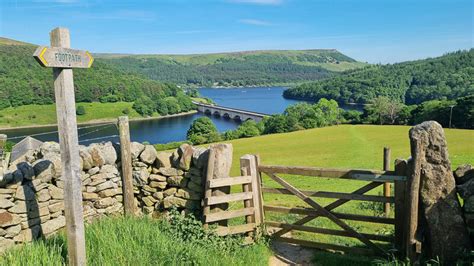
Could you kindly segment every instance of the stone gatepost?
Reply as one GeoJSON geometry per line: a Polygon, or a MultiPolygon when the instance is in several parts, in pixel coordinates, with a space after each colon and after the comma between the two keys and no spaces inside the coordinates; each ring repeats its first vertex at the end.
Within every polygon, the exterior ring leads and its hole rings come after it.
{"type": "Polygon", "coordinates": [[[419,196],[420,204],[420,222],[418,228],[418,233],[422,232],[423,238],[423,248],[429,258],[439,258],[444,265],[452,265],[471,249],[468,233],[459,201],[457,195],[455,182],[448,154],[446,139],[441,125],[434,121],[427,121],[412,128],[409,133],[411,148],[412,163],[409,172],[409,178],[415,178],[420,180],[419,196]]]}

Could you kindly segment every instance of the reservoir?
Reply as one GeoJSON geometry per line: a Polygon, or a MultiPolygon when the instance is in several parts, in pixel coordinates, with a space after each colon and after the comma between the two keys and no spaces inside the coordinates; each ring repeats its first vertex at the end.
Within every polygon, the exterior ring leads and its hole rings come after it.
{"type": "MultiPolygon", "coordinates": [[[[211,98],[215,103],[219,105],[263,113],[272,114],[282,113],[286,107],[299,101],[294,100],[284,99],[282,94],[286,87],[253,87],[249,88],[202,88],[198,90],[203,97],[211,98]]],[[[190,115],[130,122],[131,140],[139,142],[160,143],[165,143],[186,140],[186,133],[193,121],[197,118],[203,116],[203,114],[198,113],[190,115]]],[[[118,142],[118,131],[115,125],[110,123],[105,125],[80,125],[78,131],[80,144],[86,145],[92,142],[111,141],[118,142]]],[[[30,135],[42,141],[58,141],[57,131],[57,127],[40,127],[36,128],[31,128],[4,130],[0,132],[8,135],[9,140],[16,142],[20,141],[25,136],[30,135]]],[[[237,128],[240,123],[235,121],[217,117],[210,117],[220,132],[237,128]]]]}

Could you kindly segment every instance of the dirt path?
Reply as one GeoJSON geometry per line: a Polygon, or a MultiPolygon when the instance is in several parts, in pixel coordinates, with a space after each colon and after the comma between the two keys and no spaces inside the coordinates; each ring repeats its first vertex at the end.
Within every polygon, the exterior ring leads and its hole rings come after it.
{"type": "Polygon", "coordinates": [[[292,244],[280,242],[273,242],[271,245],[274,255],[270,258],[269,263],[270,266],[295,265],[312,265],[311,260],[313,256],[314,250],[309,249],[292,244]]]}

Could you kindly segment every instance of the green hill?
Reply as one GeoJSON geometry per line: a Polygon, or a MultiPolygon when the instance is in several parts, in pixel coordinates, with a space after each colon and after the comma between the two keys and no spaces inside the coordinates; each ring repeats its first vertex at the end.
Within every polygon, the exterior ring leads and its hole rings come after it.
{"type": "Polygon", "coordinates": [[[342,71],[362,67],[367,64],[358,62],[334,49],[322,49],[318,50],[270,50],[224,53],[182,55],[138,55],[116,54],[96,54],[97,57],[115,65],[124,70],[143,74],[152,79],[182,84],[201,86],[244,86],[295,83],[325,78],[342,71]]]}
{"type": "MultiPolygon", "coordinates": [[[[52,70],[40,66],[34,59],[32,55],[37,46],[5,38],[0,38],[0,109],[25,105],[36,104],[42,105],[54,102],[52,70]]],[[[163,99],[170,96],[176,96],[180,90],[176,85],[159,82],[137,74],[118,69],[112,65],[97,59],[90,70],[78,69],[74,71],[74,78],[77,102],[116,102],[120,101],[131,102],[142,96],[147,96],[154,100],[163,99]]]]}
{"type": "Polygon", "coordinates": [[[436,99],[451,99],[474,94],[474,48],[467,51],[460,51],[444,55],[440,57],[394,64],[368,66],[364,68],[346,72],[342,75],[329,79],[301,85],[286,91],[283,95],[288,98],[315,100],[322,98],[334,99],[342,103],[367,103],[377,96],[386,96],[398,101],[408,104],[418,104],[425,101],[436,99]]]}

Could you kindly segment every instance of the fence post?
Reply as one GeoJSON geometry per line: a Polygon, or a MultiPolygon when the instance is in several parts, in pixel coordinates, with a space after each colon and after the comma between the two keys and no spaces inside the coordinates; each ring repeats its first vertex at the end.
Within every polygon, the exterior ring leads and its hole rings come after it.
{"type": "Polygon", "coordinates": [[[121,116],[118,120],[118,124],[120,139],[121,160],[122,174],[122,179],[123,201],[124,211],[125,215],[135,215],[136,211],[134,198],[133,185],[132,174],[131,149],[130,138],[129,123],[128,116],[121,116]]]}
{"type": "MultiPolygon", "coordinates": [[[[391,151],[389,147],[384,147],[383,160],[383,170],[385,171],[389,171],[390,169],[390,159],[391,151]]],[[[389,182],[385,182],[383,186],[384,188],[384,196],[386,197],[390,197],[391,191],[391,187],[389,182]]],[[[384,213],[386,217],[389,217],[390,213],[390,203],[386,202],[384,205],[384,213]]]]}
{"type": "Polygon", "coordinates": [[[249,185],[243,185],[244,192],[248,192],[251,191],[253,195],[253,200],[244,200],[245,207],[254,207],[254,217],[247,218],[247,223],[251,222],[255,222],[256,226],[259,226],[263,221],[263,206],[261,200],[261,195],[260,191],[257,164],[257,159],[255,155],[250,155],[248,154],[241,157],[240,160],[241,170],[241,174],[251,176],[252,180],[250,188],[249,185]]]}
{"type": "MultiPolygon", "coordinates": [[[[394,183],[395,211],[394,215],[395,219],[395,246],[399,253],[401,259],[406,257],[404,244],[405,242],[404,218],[406,217],[406,209],[407,205],[406,198],[406,181],[395,181],[394,183]]],[[[407,174],[406,170],[407,164],[406,160],[397,159],[395,162],[395,174],[401,176],[406,176],[407,174]]]]}
{"type": "Polygon", "coordinates": [[[7,139],[7,135],[5,134],[0,134],[0,181],[3,177],[4,170],[5,171],[8,167],[8,162],[6,159],[6,154],[5,147],[7,139]]]}

